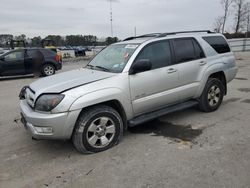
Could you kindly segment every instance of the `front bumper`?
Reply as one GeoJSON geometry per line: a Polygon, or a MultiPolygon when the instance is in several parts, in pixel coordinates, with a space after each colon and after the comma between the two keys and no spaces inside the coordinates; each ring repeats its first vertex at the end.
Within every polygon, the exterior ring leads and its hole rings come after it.
{"type": "Polygon", "coordinates": [[[53,114],[49,113],[36,112],[27,104],[26,100],[21,100],[20,102],[22,118],[22,121],[27,129],[29,131],[33,138],[40,139],[70,139],[77,119],[79,114],[80,114],[80,110],[53,114]],[[40,130],[44,130],[42,129],[50,130],[52,131],[45,132],[37,131],[40,130]]]}

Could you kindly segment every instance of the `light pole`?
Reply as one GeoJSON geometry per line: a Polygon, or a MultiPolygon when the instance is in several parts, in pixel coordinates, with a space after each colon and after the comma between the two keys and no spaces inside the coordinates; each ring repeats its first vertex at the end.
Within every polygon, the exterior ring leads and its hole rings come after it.
{"type": "Polygon", "coordinates": [[[110,1],[110,17],[111,31],[111,37],[113,37],[113,21],[112,8],[112,0],[108,0],[110,1]]]}

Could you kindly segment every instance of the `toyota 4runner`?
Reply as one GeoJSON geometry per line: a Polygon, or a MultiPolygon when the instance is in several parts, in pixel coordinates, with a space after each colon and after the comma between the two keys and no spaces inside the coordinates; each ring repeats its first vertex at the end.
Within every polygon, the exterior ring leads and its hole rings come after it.
{"type": "Polygon", "coordinates": [[[189,31],[187,32],[163,33],[150,34],[137,37],[131,37],[105,48],[84,68],[79,69],[40,79],[23,88],[20,93],[20,101],[22,121],[33,137],[37,139],[71,139],[76,149],[82,153],[91,153],[103,151],[117,144],[128,126],[134,126],[169,113],[197,105],[203,112],[211,112],[217,110],[227,92],[227,83],[234,79],[237,72],[234,55],[223,35],[206,31],[189,31]]]}

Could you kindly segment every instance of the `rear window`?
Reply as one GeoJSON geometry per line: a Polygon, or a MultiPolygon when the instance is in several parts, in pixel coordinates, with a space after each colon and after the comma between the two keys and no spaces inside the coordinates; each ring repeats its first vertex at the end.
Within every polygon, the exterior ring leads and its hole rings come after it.
{"type": "Polygon", "coordinates": [[[45,57],[50,56],[54,56],[57,54],[55,52],[49,49],[40,49],[40,50],[45,57]]]}
{"type": "Polygon", "coordinates": [[[230,49],[228,44],[225,39],[221,36],[213,36],[209,37],[203,37],[204,40],[209,43],[212,48],[218,53],[221,54],[230,52],[230,49]]]}

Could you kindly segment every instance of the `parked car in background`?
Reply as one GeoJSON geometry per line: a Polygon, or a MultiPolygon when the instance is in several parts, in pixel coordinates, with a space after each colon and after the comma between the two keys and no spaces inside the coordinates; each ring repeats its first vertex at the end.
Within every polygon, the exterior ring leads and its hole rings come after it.
{"type": "Polygon", "coordinates": [[[1,55],[0,56],[0,76],[11,76],[20,75],[33,74],[35,70],[39,72],[38,73],[43,76],[48,76],[53,75],[56,71],[61,69],[62,67],[62,61],[60,55],[49,49],[39,48],[26,48],[22,49],[12,50],[1,55]]]}
{"type": "Polygon", "coordinates": [[[0,48],[0,55],[1,55],[11,50],[10,48],[0,48]]]}
{"type": "Polygon", "coordinates": [[[83,47],[79,46],[74,46],[73,48],[75,52],[75,55],[76,57],[81,56],[85,56],[86,55],[85,50],[83,47]]]}
{"type": "Polygon", "coordinates": [[[194,31],[190,32],[183,32],[151,34],[129,38],[121,42],[110,45],[95,56],[86,68],[67,72],[41,79],[23,88],[20,93],[20,100],[22,121],[35,139],[72,139],[75,147],[80,153],[93,153],[106,150],[117,144],[128,126],[134,126],[172,112],[195,106],[199,107],[203,112],[213,112],[219,108],[227,91],[227,83],[233,80],[237,72],[235,57],[223,35],[206,31],[194,31]]]}

